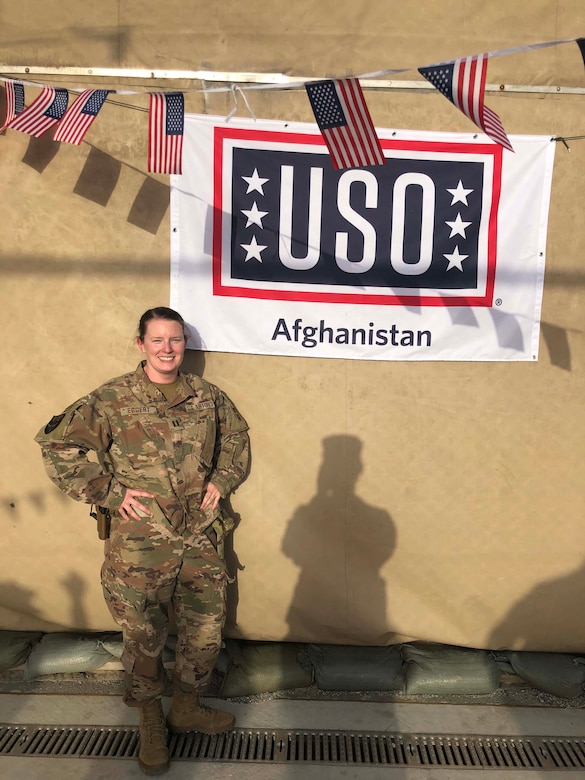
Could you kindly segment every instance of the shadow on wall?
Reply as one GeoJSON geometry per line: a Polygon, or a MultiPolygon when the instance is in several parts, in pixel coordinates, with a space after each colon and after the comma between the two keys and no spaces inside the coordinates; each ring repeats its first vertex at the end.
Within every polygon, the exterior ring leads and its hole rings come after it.
{"type": "MultiPolygon", "coordinates": [[[[578,568],[564,576],[546,581],[539,584],[512,607],[493,631],[488,640],[487,647],[494,650],[507,649],[538,651],[558,651],[557,637],[565,638],[575,634],[576,615],[580,616],[585,613],[585,559],[578,568]],[[524,627],[520,633],[518,626],[524,627]]],[[[574,646],[563,651],[582,653],[585,636],[585,630],[580,637],[575,637],[574,646]]]]}
{"type": "Polygon", "coordinates": [[[70,598],[71,608],[71,626],[76,629],[81,630],[86,628],[90,625],[84,601],[84,596],[87,591],[87,585],[77,572],[71,571],[60,579],[60,583],[70,598]]]}
{"type": "MultiPolygon", "coordinates": [[[[45,514],[48,510],[47,500],[48,498],[48,490],[41,491],[30,491],[24,494],[19,494],[13,493],[0,496],[0,508],[4,509],[9,520],[18,522],[23,518],[20,512],[22,504],[29,505],[26,512],[29,512],[31,507],[36,514],[45,514]]],[[[56,489],[50,493],[52,497],[56,497],[61,503],[66,504],[70,499],[61,491],[56,489]]]]}
{"type": "Polygon", "coordinates": [[[34,606],[35,592],[14,581],[6,580],[0,582],[0,607],[4,607],[18,614],[23,616],[23,622],[26,618],[43,619],[42,613],[34,606]]]}
{"type": "Polygon", "coordinates": [[[283,552],[301,569],[287,617],[289,629],[286,639],[290,641],[325,641],[342,644],[377,644],[384,644],[384,636],[388,634],[385,583],[379,573],[382,566],[392,555],[396,544],[396,529],[390,516],[385,510],[367,505],[354,491],[362,468],[361,454],[362,444],[357,437],[346,435],[334,435],[323,440],[323,460],[318,474],[317,493],[309,503],[298,508],[290,522],[283,541],[283,552]]]}
{"type": "MultiPolygon", "coordinates": [[[[203,378],[205,367],[205,355],[204,351],[187,349],[181,369],[182,370],[188,373],[193,373],[203,378]]],[[[199,339],[199,336],[196,332],[191,334],[194,339],[199,339]]],[[[193,331],[192,326],[189,331],[193,331]]]]}
{"type": "Polygon", "coordinates": [[[41,620],[46,631],[74,630],[86,630],[90,624],[85,603],[85,596],[87,592],[87,585],[81,576],[76,571],[70,571],[63,574],[59,581],[70,601],[70,615],[65,626],[46,619],[42,612],[33,604],[37,594],[33,590],[13,581],[0,581],[0,609],[5,609],[21,617],[22,630],[37,630],[41,620]],[[35,629],[30,629],[32,624],[35,629]]]}
{"type": "Polygon", "coordinates": [[[567,329],[545,322],[541,321],[541,333],[549,354],[551,364],[566,371],[571,371],[572,363],[567,329]]]}

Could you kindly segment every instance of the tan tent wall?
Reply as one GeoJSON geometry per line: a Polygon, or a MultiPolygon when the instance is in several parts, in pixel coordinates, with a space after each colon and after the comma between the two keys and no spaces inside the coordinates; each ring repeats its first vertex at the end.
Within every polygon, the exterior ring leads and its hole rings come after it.
{"type": "MultiPolygon", "coordinates": [[[[255,639],[384,644],[411,638],[478,647],[582,651],[585,646],[585,529],[581,519],[585,487],[581,461],[584,433],[585,340],[583,331],[585,234],[583,224],[585,141],[569,141],[570,153],[560,144],[555,159],[539,360],[534,363],[393,363],[192,353],[188,361],[231,395],[251,425],[254,462],[249,480],[233,495],[232,506],[242,519],[233,541],[241,569],[231,596],[229,635],[255,639]]],[[[140,356],[133,343],[137,319],[148,306],[169,303],[168,178],[146,174],[147,98],[143,94],[112,97],[80,148],[7,131],[0,135],[2,367],[5,373],[0,392],[3,436],[0,495],[0,627],[30,630],[116,629],[102,600],[99,578],[102,550],[86,506],[67,499],[47,481],[33,437],[39,427],[71,401],[111,377],[132,369],[140,356]]],[[[414,67],[464,55],[585,34],[585,13],[581,0],[398,2],[249,2],[245,4],[138,0],[82,5],[72,0],[6,0],[0,10],[1,59],[8,65],[264,71],[306,76],[339,76],[395,67],[414,67]]],[[[577,136],[585,132],[585,95],[490,93],[487,100],[509,132],[577,136]]],[[[376,125],[411,129],[473,131],[472,125],[437,92],[371,91],[367,98],[376,125]]],[[[491,59],[489,83],[585,87],[585,70],[576,44],[491,59]]],[[[248,93],[257,117],[313,121],[303,90],[248,93]]],[[[72,87],[108,83],[118,89],[193,88],[202,84],[54,77],[39,82],[72,87]]],[[[187,97],[188,112],[226,115],[234,103],[227,94],[192,94],[187,97]]]]}

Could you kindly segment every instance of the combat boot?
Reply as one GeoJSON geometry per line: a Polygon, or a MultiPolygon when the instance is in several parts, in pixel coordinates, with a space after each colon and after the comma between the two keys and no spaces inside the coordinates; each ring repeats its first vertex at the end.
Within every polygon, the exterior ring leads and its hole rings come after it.
{"type": "Polygon", "coordinates": [[[165,772],[169,766],[169,754],[167,744],[167,732],[161,700],[158,698],[140,707],[140,739],[138,763],[142,771],[148,775],[156,775],[165,772]]]}
{"type": "Polygon", "coordinates": [[[217,734],[232,730],[235,724],[235,717],[229,712],[213,709],[202,704],[198,693],[193,693],[174,692],[171,705],[167,720],[167,725],[171,731],[182,733],[190,731],[196,731],[206,734],[217,734]]]}

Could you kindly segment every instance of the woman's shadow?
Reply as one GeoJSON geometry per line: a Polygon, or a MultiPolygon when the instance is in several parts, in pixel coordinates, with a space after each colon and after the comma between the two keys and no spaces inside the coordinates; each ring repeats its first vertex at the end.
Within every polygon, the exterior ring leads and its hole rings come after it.
{"type": "Polygon", "coordinates": [[[354,491],[362,469],[361,442],[356,436],[334,435],[323,440],[323,460],[318,474],[317,493],[311,501],[297,510],[290,521],[283,542],[283,551],[301,570],[287,617],[289,630],[285,639],[291,641],[365,645],[386,645],[390,635],[386,599],[386,585],[380,574],[381,567],[392,555],[396,542],[396,530],[390,515],[385,510],[368,505],[354,491]]]}

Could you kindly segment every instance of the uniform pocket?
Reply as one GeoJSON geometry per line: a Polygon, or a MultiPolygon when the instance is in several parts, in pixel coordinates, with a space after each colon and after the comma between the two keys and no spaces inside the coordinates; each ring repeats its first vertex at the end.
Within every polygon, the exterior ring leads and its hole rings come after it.
{"type": "Polygon", "coordinates": [[[214,409],[205,408],[196,413],[191,419],[185,421],[185,427],[183,433],[183,452],[185,457],[191,455],[198,459],[202,463],[206,470],[209,470],[213,461],[216,435],[216,426],[214,414],[214,409]]]}

